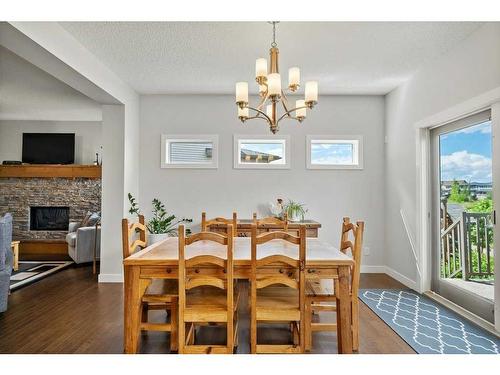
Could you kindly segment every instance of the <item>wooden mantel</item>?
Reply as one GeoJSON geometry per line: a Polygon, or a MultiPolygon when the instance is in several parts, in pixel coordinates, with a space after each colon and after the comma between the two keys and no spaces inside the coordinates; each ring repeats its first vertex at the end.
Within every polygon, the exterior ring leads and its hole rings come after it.
{"type": "Polygon", "coordinates": [[[97,179],[101,178],[101,166],[91,165],[78,165],[74,164],[68,165],[51,165],[46,164],[36,165],[34,164],[26,165],[0,165],[0,178],[88,178],[97,179]]]}

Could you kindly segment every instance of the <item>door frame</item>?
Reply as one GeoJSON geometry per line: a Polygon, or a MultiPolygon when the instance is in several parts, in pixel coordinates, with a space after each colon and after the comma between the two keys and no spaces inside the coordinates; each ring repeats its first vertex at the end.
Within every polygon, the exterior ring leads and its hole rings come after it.
{"type": "MultiPolygon", "coordinates": [[[[417,261],[421,271],[417,276],[416,283],[419,293],[431,292],[432,269],[432,230],[431,223],[432,201],[432,173],[430,156],[431,146],[430,130],[434,128],[486,110],[491,109],[493,160],[500,160],[500,86],[494,89],[454,106],[423,119],[414,124],[416,135],[416,200],[417,204],[416,211],[416,221],[418,257],[417,261]]],[[[500,267],[495,267],[495,290],[494,311],[495,329],[500,333],[500,267]]],[[[493,195],[500,198],[500,181],[493,181],[493,195]]],[[[494,238],[500,238],[500,224],[498,221],[494,228],[494,238]]],[[[500,214],[500,199],[494,199],[494,210],[500,214]]],[[[495,246],[494,253],[495,257],[499,258],[500,252],[495,246]]]]}
{"type": "MultiPolygon", "coordinates": [[[[432,290],[444,298],[451,301],[474,314],[479,316],[488,321],[492,321],[494,317],[493,307],[494,303],[476,294],[458,287],[447,280],[441,278],[440,270],[441,258],[440,223],[441,192],[440,165],[440,136],[452,132],[472,126],[478,125],[487,121],[491,121],[491,110],[487,109],[488,113],[480,112],[476,115],[468,116],[463,119],[449,123],[436,127],[430,128],[430,137],[431,147],[430,151],[431,171],[430,192],[431,190],[431,215],[430,219],[431,231],[431,286],[432,290]]],[[[492,179],[498,181],[495,177],[492,179]]]]}

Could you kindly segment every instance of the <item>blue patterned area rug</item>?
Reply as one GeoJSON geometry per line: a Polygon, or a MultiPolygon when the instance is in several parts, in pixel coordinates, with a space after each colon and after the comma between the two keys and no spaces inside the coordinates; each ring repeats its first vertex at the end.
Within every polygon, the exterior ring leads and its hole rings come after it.
{"type": "Polygon", "coordinates": [[[477,326],[427,297],[410,290],[366,289],[359,292],[360,299],[387,324],[419,354],[500,354],[500,339],[477,326]]]}

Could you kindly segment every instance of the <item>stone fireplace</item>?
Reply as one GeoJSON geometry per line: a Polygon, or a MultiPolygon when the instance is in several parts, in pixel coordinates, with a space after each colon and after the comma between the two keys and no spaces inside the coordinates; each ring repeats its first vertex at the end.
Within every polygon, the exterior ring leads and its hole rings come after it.
{"type": "Polygon", "coordinates": [[[0,213],[9,212],[13,214],[13,238],[17,240],[64,240],[67,233],[69,221],[81,221],[88,211],[100,211],[101,203],[101,178],[66,178],[11,177],[7,178],[0,178],[0,213]]]}

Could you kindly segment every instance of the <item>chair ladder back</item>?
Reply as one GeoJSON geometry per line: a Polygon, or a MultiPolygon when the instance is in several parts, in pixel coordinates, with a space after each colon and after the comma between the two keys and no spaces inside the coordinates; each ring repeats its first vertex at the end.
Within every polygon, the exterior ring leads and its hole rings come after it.
{"type": "Polygon", "coordinates": [[[362,252],[363,239],[364,229],[364,222],[358,221],[356,224],[356,229],[354,233],[354,237],[353,256],[355,264],[354,265],[353,270],[352,293],[357,296],[358,295],[360,279],[360,272],[362,252]]]}
{"type": "Polygon", "coordinates": [[[179,260],[178,271],[178,294],[179,300],[178,313],[179,325],[178,329],[179,345],[179,353],[184,353],[186,329],[185,316],[186,294],[185,275],[186,271],[185,258],[185,243],[186,239],[185,232],[185,226],[182,224],[178,226],[178,256],[179,260]]]}
{"type": "Polygon", "coordinates": [[[210,227],[211,225],[220,224],[224,224],[228,225],[231,224],[233,228],[232,235],[233,237],[237,237],[237,213],[233,211],[232,218],[233,219],[227,219],[222,217],[218,217],[208,220],[206,218],[206,212],[202,212],[201,230],[204,232],[210,231],[210,227]]]}
{"type": "Polygon", "coordinates": [[[257,226],[254,222],[251,227],[251,260],[252,270],[251,274],[252,282],[252,288],[259,289],[276,284],[282,284],[297,289],[301,289],[300,274],[304,275],[305,265],[306,229],[304,225],[300,225],[299,236],[297,237],[281,231],[277,232],[270,232],[257,235],[257,226]],[[257,246],[268,242],[275,239],[281,239],[299,246],[299,260],[278,254],[272,254],[257,260],[257,246]],[[281,263],[291,267],[298,271],[299,280],[293,280],[286,276],[278,276],[274,275],[270,276],[268,274],[259,272],[261,268],[274,263],[281,263]]]}
{"type": "MultiPolygon", "coordinates": [[[[257,290],[273,285],[281,285],[298,290],[299,298],[298,302],[300,311],[299,334],[299,344],[303,351],[305,344],[305,274],[306,252],[306,229],[305,225],[300,225],[298,238],[285,232],[274,232],[257,235],[257,224],[255,220],[251,227],[251,294],[250,298],[251,312],[251,336],[256,338],[257,322],[256,318],[257,314],[257,290]],[[298,245],[299,255],[298,260],[284,255],[276,254],[272,254],[257,260],[257,246],[277,238],[298,245]],[[293,277],[270,275],[258,271],[271,263],[282,263],[296,269],[293,273],[293,277]]],[[[251,352],[255,353],[258,347],[264,347],[257,345],[257,339],[251,339],[251,352]]]]}
{"type": "Polygon", "coordinates": [[[131,255],[136,251],[137,247],[142,248],[146,247],[146,231],[145,220],[143,215],[139,215],[138,222],[130,223],[127,218],[122,219],[122,242],[123,260],[131,255]],[[139,238],[132,241],[132,239],[136,232],[140,233],[139,234],[139,238]]]}
{"type": "Polygon", "coordinates": [[[283,219],[281,219],[277,217],[266,217],[259,219],[257,217],[257,213],[253,213],[253,224],[257,225],[257,228],[264,225],[276,225],[283,229],[284,232],[288,232],[288,216],[286,212],[283,215],[283,219]]]}
{"type": "Polygon", "coordinates": [[[178,273],[179,283],[179,349],[182,353],[186,345],[185,338],[185,327],[186,291],[192,289],[203,286],[212,286],[226,291],[227,314],[227,347],[232,349],[234,338],[233,334],[234,328],[233,319],[234,307],[233,240],[233,225],[228,223],[226,235],[206,231],[186,237],[184,225],[179,225],[179,237],[178,241],[179,251],[179,269],[178,273]],[[199,241],[212,241],[227,246],[227,252],[226,259],[211,255],[201,255],[186,259],[185,250],[187,246],[199,241]],[[214,276],[203,276],[187,277],[189,269],[201,264],[210,265],[211,267],[224,268],[224,276],[220,277],[214,276]]]}
{"type": "Polygon", "coordinates": [[[364,221],[358,221],[354,224],[350,222],[350,218],[346,217],[343,219],[341,239],[340,250],[345,253],[347,253],[347,249],[351,249],[351,255],[354,261],[354,265],[352,271],[351,291],[353,294],[358,292],[359,288],[360,272],[363,239],[364,227],[364,221]],[[352,232],[352,236],[348,235],[352,232]],[[352,237],[352,240],[349,238],[352,237]]]}

